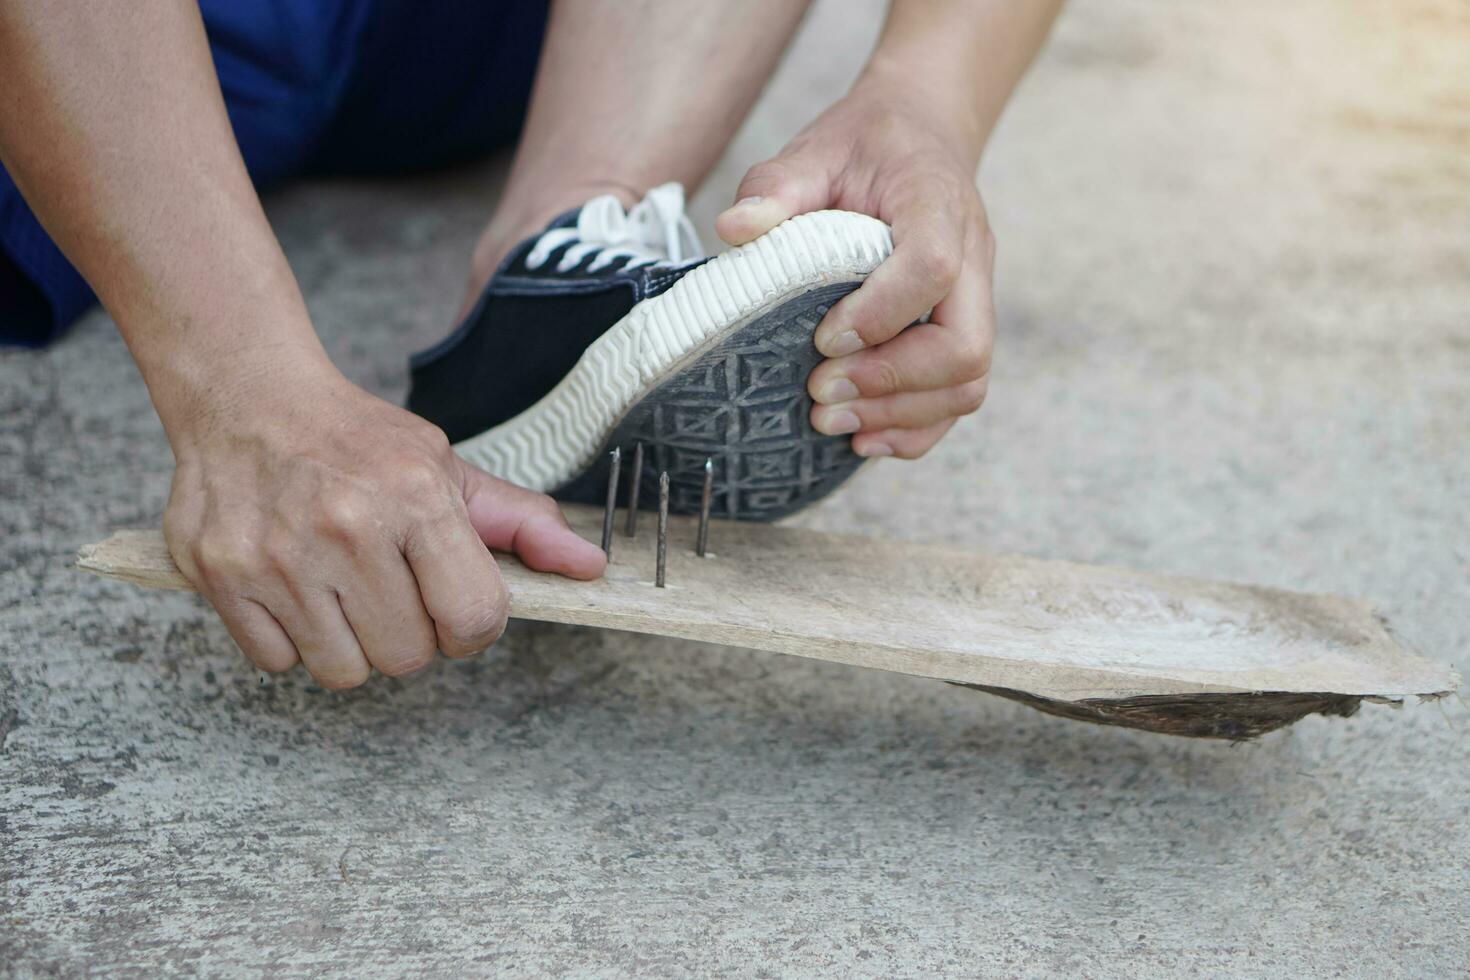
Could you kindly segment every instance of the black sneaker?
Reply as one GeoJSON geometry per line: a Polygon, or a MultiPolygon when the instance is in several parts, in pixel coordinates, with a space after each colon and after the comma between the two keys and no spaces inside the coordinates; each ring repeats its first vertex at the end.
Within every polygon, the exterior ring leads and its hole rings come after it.
{"type": "Polygon", "coordinates": [[[656,507],[658,473],[671,474],[671,511],[698,512],[707,458],[713,462],[715,516],[768,521],[800,509],[830,492],[862,465],[847,436],[825,436],[811,427],[805,382],[820,358],[812,334],[829,307],[857,286],[892,251],[888,226],[866,215],[826,210],[794,217],[747,245],[707,258],[684,211],[682,187],[672,183],[653,190],[626,214],[614,196],[599,197],[552,222],[545,231],[515,248],[498,269],[465,322],[441,343],[412,357],[409,408],[445,429],[462,457],[500,478],[571,501],[601,504],[606,492],[609,453],[620,446],[625,468],[639,442],[643,445],[642,506],[656,507]]]}

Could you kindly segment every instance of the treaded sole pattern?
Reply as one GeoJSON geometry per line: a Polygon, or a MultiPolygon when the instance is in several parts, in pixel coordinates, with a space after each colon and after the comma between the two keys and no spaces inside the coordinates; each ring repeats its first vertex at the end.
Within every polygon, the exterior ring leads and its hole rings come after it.
{"type": "MultiPolygon", "coordinates": [[[[697,513],[701,503],[706,459],[713,462],[713,516],[744,520],[774,520],[805,507],[831,492],[856,471],[864,460],[851,451],[850,436],[827,436],[810,426],[811,400],[806,391],[806,377],[822,358],[811,342],[815,328],[832,304],[858,286],[857,281],[820,286],[788,300],[748,323],[639,400],[618,423],[589,469],[553,494],[560,500],[595,504],[605,501],[610,451],[620,446],[624,468],[631,465],[636,445],[644,445],[640,506],[647,511],[656,508],[658,473],[670,473],[670,511],[676,513],[697,513]]],[[[625,468],[619,497],[626,503],[629,477],[625,468]]]]}
{"type": "Polygon", "coordinates": [[[463,458],[506,480],[567,499],[588,499],[610,446],[644,440],[648,465],[668,467],[676,489],[670,505],[679,513],[691,509],[683,467],[696,464],[701,485],[705,458],[715,458],[717,499],[724,517],[767,520],[793,511],[831,490],[859,465],[847,437],[825,437],[811,430],[805,414],[811,406],[804,389],[807,374],[820,359],[810,339],[824,309],[855,286],[891,252],[890,230],[878,220],[851,212],[825,211],[794,217],[753,242],[719,255],[688,273],[665,292],[642,302],[591,345],[559,385],[518,417],[455,446],[463,458]],[[697,405],[707,416],[702,422],[691,415],[697,405]]]}

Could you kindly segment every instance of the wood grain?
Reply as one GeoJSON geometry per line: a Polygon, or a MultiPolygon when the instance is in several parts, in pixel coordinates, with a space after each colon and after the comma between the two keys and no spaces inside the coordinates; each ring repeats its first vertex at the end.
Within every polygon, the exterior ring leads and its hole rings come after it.
{"type": "MultiPolygon", "coordinates": [[[[709,558],[694,556],[694,521],[675,517],[670,523],[668,588],[655,589],[652,520],[632,539],[617,535],[608,574],[596,582],[579,582],[528,570],[511,556],[498,556],[516,618],[616,629],[739,646],[1018,692],[1034,699],[1070,703],[1180,695],[1301,693],[1394,699],[1445,694],[1459,685],[1454,671],[1402,648],[1366,603],[1335,597],[1016,556],[1002,556],[761,524],[716,523],[709,558]]],[[[157,531],[119,531],[105,541],[80,550],[78,567],[153,588],[189,589],[157,531]]],[[[574,529],[595,541],[602,512],[574,505],[565,509],[574,529]]]]}

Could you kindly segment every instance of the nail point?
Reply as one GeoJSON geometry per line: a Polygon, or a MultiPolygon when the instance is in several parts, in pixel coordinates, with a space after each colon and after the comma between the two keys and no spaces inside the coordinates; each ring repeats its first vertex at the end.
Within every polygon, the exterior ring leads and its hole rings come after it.
{"type": "Polygon", "coordinates": [[[659,500],[655,587],[664,588],[666,577],[667,529],[669,501],[669,476],[667,471],[661,471],[659,479],[659,500]]]}
{"type": "Polygon", "coordinates": [[[621,449],[617,446],[610,454],[610,463],[605,508],[602,530],[602,549],[609,562],[611,558],[612,529],[616,505],[621,456],[621,449]]]}
{"type": "Polygon", "coordinates": [[[704,467],[704,481],[702,491],[700,513],[696,543],[696,554],[700,557],[705,557],[707,550],[713,483],[713,463],[712,458],[707,458],[704,467]]]}

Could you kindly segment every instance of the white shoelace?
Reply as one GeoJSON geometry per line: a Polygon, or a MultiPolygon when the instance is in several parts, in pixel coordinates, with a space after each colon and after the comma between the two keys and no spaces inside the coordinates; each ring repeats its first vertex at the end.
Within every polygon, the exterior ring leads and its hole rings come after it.
{"type": "Polygon", "coordinates": [[[649,191],[643,200],[625,213],[616,196],[606,195],[591,199],[582,207],[575,227],[553,229],[541,235],[525,259],[526,268],[536,269],[544,265],[557,249],[570,244],[556,265],[557,272],[566,272],[577,266],[590,254],[598,254],[587,270],[592,273],[622,259],[629,260],[623,268],[629,269],[653,265],[675,265],[704,257],[704,251],[692,223],[684,212],[684,190],[679,183],[667,183],[649,191]]]}

